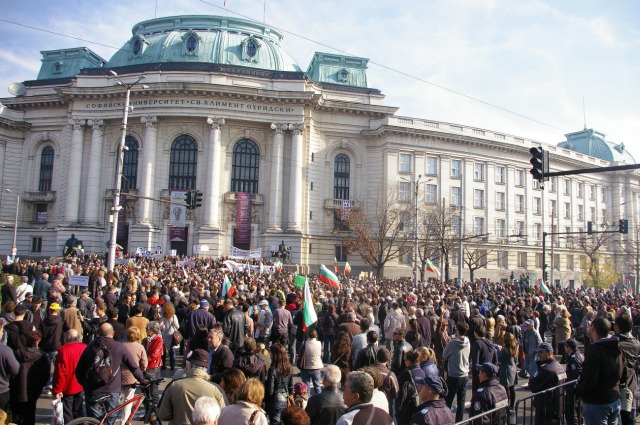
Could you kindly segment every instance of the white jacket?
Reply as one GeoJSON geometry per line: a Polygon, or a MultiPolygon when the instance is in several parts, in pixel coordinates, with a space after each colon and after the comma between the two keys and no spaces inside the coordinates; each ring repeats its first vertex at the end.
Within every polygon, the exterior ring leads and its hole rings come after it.
{"type": "Polygon", "coordinates": [[[398,328],[405,329],[406,325],[404,318],[400,310],[396,309],[397,310],[391,310],[384,320],[384,325],[385,339],[392,340],[393,336],[393,332],[398,328]]]}

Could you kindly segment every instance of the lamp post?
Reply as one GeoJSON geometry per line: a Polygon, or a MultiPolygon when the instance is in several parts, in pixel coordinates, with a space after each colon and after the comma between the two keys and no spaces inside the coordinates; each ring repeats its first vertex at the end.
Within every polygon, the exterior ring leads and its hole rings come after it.
{"type": "MultiPolygon", "coordinates": [[[[128,117],[128,113],[133,109],[130,105],[130,94],[132,88],[145,78],[145,75],[140,75],[134,83],[125,83],[120,79],[115,71],[110,70],[109,74],[117,79],[119,85],[124,87],[126,91],[123,112],[123,117],[121,135],[121,139],[118,148],[118,153],[116,167],[116,185],[113,198],[113,204],[111,214],[111,232],[109,244],[108,263],[108,270],[113,271],[115,264],[115,259],[117,240],[116,242],[118,222],[118,215],[121,208],[120,202],[122,183],[122,173],[124,158],[124,151],[127,149],[125,144],[127,131],[128,117]]],[[[142,88],[146,89],[148,86],[142,84],[142,88]]]]}
{"type": "Polygon", "coordinates": [[[463,213],[464,187],[463,188],[464,180],[462,172],[460,175],[460,202],[459,206],[460,210],[460,213],[458,221],[459,238],[458,251],[458,274],[457,278],[458,282],[458,288],[463,286],[462,274],[463,262],[463,225],[464,221],[463,217],[463,213]]]}
{"type": "Polygon", "coordinates": [[[415,183],[414,206],[414,217],[415,221],[414,230],[414,288],[417,288],[418,276],[418,249],[419,251],[418,242],[418,204],[419,186],[422,175],[418,175],[415,183]]]}
{"type": "Polygon", "coordinates": [[[17,254],[17,232],[19,212],[20,198],[20,196],[9,189],[5,189],[6,192],[10,193],[15,196],[16,196],[16,209],[14,226],[13,237],[13,242],[11,252],[11,256],[15,258],[17,254]]]}

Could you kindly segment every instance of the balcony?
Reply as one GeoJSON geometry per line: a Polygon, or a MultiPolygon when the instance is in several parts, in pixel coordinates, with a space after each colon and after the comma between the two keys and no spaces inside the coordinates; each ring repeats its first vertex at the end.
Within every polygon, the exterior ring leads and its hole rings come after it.
{"type": "Polygon", "coordinates": [[[56,191],[38,191],[36,192],[24,192],[23,197],[23,202],[42,203],[50,203],[55,202],[56,198],[56,191]]]}
{"type": "MultiPolygon", "coordinates": [[[[331,210],[343,210],[343,204],[345,200],[339,199],[324,199],[324,209],[331,210]]],[[[355,200],[348,200],[351,205],[351,209],[360,209],[360,202],[355,200]]]]}
{"type": "MultiPolygon", "coordinates": [[[[235,204],[237,200],[237,192],[226,192],[224,195],[224,202],[227,203],[231,204],[235,204]]],[[[264,198],[262,194],[251,194],[252,201],[252,205],[263,205],[264,203],[264,198]]]]}

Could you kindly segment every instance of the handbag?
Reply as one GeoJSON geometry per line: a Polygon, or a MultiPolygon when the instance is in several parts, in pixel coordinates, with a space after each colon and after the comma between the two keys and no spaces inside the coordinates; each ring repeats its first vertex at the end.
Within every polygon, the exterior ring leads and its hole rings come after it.
{"type": "Polygon", "coordinates": [[[174,347],[180,345],[184,338],[181,332],[177,330],[172,334],[172,342],[171,346],[174,347]]]}

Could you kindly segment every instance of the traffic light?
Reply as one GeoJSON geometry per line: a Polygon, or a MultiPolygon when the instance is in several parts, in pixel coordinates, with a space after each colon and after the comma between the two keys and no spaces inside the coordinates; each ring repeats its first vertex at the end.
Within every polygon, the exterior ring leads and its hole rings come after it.
{"type": "Polygon", "coordinates": [[[628,234],[628,220],[626,219],[620,219],[619,222],[619,232],[622,234],[628,234]]]}
{"type": "Polygon", "coordinates": [[[185,204],[187,209],[193,209],[193,200],[194,202],[193,195],[193,191],[187,191],[186,193],[185,200],[185,204]]]}
{"type": "Polygon", "coordinates": [[[545,270],[544,273],[544,281],[548,286],[549,282],[549,272],[545,270]]]}
{"type": "Polygon", "coordinates": [[[530,150],[532,157],[530,161],[532,168],[530,171],[534,178],[540,182],[544,181],[545,173],[545,153],[542,147],[532,147],[530,150]]]}
{"type": "Polygon", "coordinates": [[[197,208],[202,206],[202,198],[203,194],[201,191],[197,190],[195,192],[194,190],[195,197],[193,203],[193,209],[197,208]]]}
{"type": "Polygon", "coordinates": [[[588,221],[587,224],[587,233],[589,234],[593,234],[593,225],[592,221],[588,221]]]}

